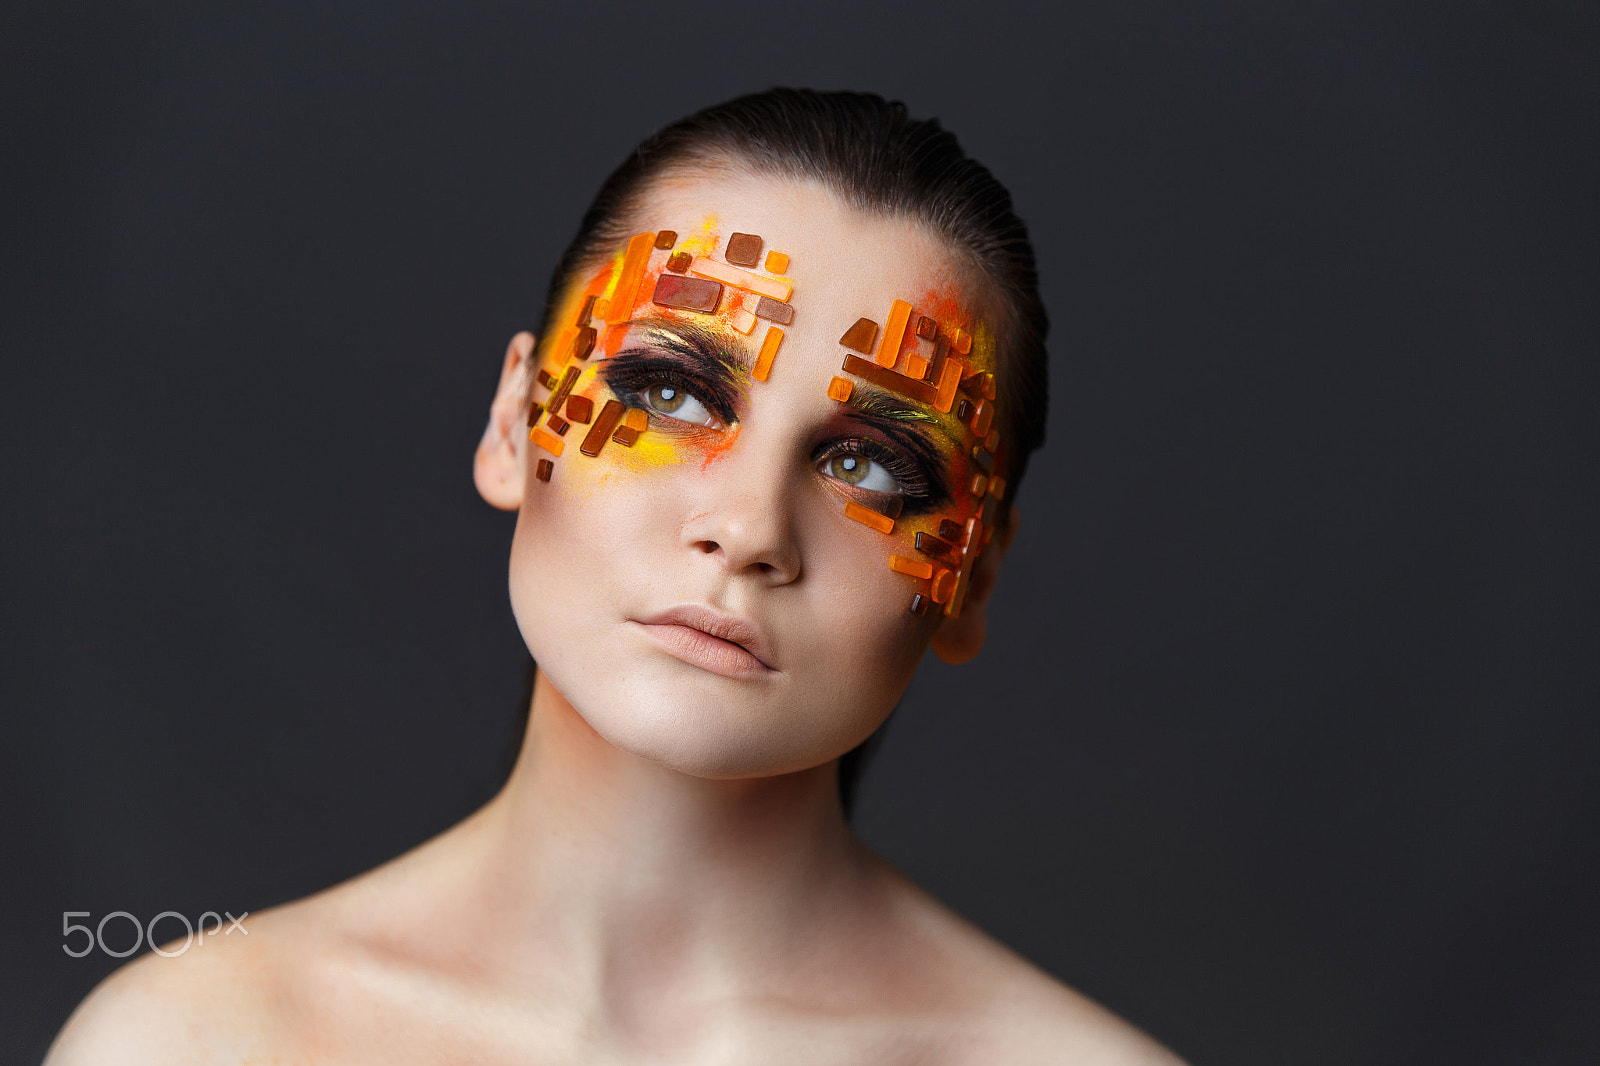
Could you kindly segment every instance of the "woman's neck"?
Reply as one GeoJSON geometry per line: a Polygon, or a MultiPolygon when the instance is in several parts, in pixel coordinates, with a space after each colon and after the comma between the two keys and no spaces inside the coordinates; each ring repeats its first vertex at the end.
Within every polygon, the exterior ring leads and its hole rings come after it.
{"type": "Polygon", "coordinates": [[[515,771],[502,793],[475,819],[474,846],[481,893],[474,892],[510,956],[537,957],[614,1009],[629,1003],[664,1005],[662,991],[675,988],[692,997],[767,985],[774,991],[831,952],[829,941],[857,935],[874,924],[876,862],[846,826],[837,793],[837,762],[791,774],[756,779],[710,780],[680,773],[622,751],[600,737],[541,673],[536,683],[527,736],[515,771]]]}

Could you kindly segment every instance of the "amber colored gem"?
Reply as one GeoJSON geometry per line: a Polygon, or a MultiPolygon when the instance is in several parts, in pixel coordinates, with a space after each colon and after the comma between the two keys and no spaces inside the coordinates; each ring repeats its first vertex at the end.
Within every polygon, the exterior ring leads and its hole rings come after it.
{"type": "Polygon", "coordinates": [[[687,272],[692,262],[692,256],[685,252],[677,252],[669,257],[665,268],[673,273],[683,274],[687,272]]]}
{"type": "Polygon", "coordinates": [[[963,366],[959,361],[953,358],[947,358],[941,371],[941,375],[932,406],[940,413],[947,413],[951,410],[960,380],[963,366]]]}
{"type": "Polygon", "coordinates": [[[845,503],[844,514],[854,520],[885,534],[892,533],[895,524],[893,519],[852,501],[845,503]]]}
{"type": "Polygon", "coordinates": [[[937,401],[937,392],[925,383],[884,368],[871,361],[852,355],[847,355],[842,365],[843,370],[874,384],[933,407],[937,401]]]}
{"type": "Polygon", "coordinates": [[[958,328],[952,333],[951,346],[960,354],[965,355],[970,352],[972,344],[972,336],[962,329],[958,328]]]}
{"type": "Polygon", "coordinates": [[[916,532],[914,540],[915,549],[932,557],[949,560],[953,555],[954,546],[946,541],[925,532],[916,532]]]}
{"type": "Polygon", "coordinates": [[[608,324],[614,325],[631,318],[654,239],[654,233],[646,232],[630,238],[616,284],[606,320],[608,324]]]}
{"type": "Polygon", "coordinates": [[[591,421],[593,410],[593,403],[588,397],[577,395],[571,395],[566,403],[565,412],[566,417],[575,423],[587,425],[591,421]]]}
{"type": "Polygon", "coordinates": [[[940,525],[940,537],[944,540],[956,545],[960,544],[964,533],[963,527],[955,521],[950,519],[942,519],[940,525]]]}
{"type": "Polygon", "coordinates": [[[987,490],[988,481],[985,475],[981,474],[974,474],[969,485],[969,490],[973,496],[982,497],[987,490]]]}
{"type": "Polygon", "coordinates": [[[570,427],[570,422],[557,415],[552,414],[546,424],[550,430],[559,436],[564,436],[570,427]]]}
{"type": "Polygon", "coordinates": [[[971,418],[974,408],[970,400],[963,398],[957,402],[956,409],[956,415],[959,421],[966,422],[971,418]]]}
{"type": "Polygon", "coordinates": [[[961,382],[960,387],[962,391],[973,397],[993,401],[996,395],[994,374],[987,372],[971,374],[961,382]]]}
{"type": "Polygon", "coordinates": [[[584,455],[595,457],[599,455],[622,415],[625,408],[620,401],[612,399],[606,401],[598,417],[586,435],[580,446],[580,450],[584,455]]]}
{"type": "Polygon", "coordinates": [[[933,340],[938,336],[938,325],[931,317],[923,315],[918,317],[915,333],[920,339],[933,340]]]}
{"type": "Polygon", "coordinates": [[[879,365],[888,368],[893,367],[898,359],[912,310],[910,304],[905,301],[897,299],[892,301],[889,315],[885,326],[883,339],[876,358],[879,365]]]}
{"type": "Polygon", "coordinates": [[[766,256],[765,267],[768,272],[780,275],[786,273],[790,262],[790,257],[785,253],[774,251],[769,251],[766,256]]]}
{"type": "Polygon", "coordinates": [[[899,519],[904,507],[904,498],[897,495],[862,501],[861,505],[892,519],[899,519]]]}
{"type": "Polygon", "coordinates": [[[781,278],[769,278],[732,265],[721,263],[704,258],[697,258],[690,266],[690,273],[711,279],[781,301],[787,301],[792,293],[792,284],[781,278]]]}
{"type": "Polygon", "coordinates": [[[997,453],[1000,437],[999,430],[994,427],[989,433],[984,442],[985,448],[992,453],[997,453]]]}
{"type": "Polygon", "coordinates": [[[583,326],[578,331],[573,343],[572,356],[579,359],[587,359],[592,352],[597,338],[597,332],[593,327],[583,326]]]}
{"type": "Polygon", "coordinates": [[[794,309],[792,305],[764,296],[760,296],[754,310],[755,316],[784,325],[792,324],[794,316],[794,309]]]}
{"type": "Polygon", "coordinates": [[[927,613],[929,605],[929,598],[919,593],[913,595],[909,607],[910,613],[921,616],[927,613]]]}
{"type": "Polygon", "coordinates": [[[784,331],[779,327],[775,325],[769,327],[764,337],[755,363],[752,369],[752,375],[756,381],[766,381],[769,377],[775,356],[784,337],[784,331]]]}
{"type": "Polygon", "coordinates": [[[529,415],[527,425],[530,427],[534,426],[543,412],[543,407],[540,403],[535,402],[530,405],[529,415]]]}
{"type": "Polygon", "coordinates": [[[548,400],[547,408],[553,415],[560,410],[562,404],[571,390],[580,374],[579,368],[570,365],[565,371],[548,400]]]}
{"type": "Polygon", "coordinates": [[[914,559],[899,555],[890,555],[889,564],[891,570],[921,579],[927,579],[932,577],[934,568],[931,564],[922,560],[914,559]]]}
{"type": "Polygon", "coordinates": [[[550,460],[542,458],[538,460],[536,467],[536,476],[538,480],[546,482],[550,480],[553,469],[553,464],[550,460]]]}
{"type": "Polygon", "coordinates": [[[707,313],[715,312],[722,294],[722,286],[715,281],[664,274],[658,278],[652,299],[656,304],[677,309],[707,313]]]}
{"type": "Polygon", "coordinates": [[[648,414],[643,408],[632,408],[627,410],[623,416],[622,421],[624,426],[637,432],[642,432],[648,427],[648,414]]]}
{"type": "Polygon", "coordinates": [[[665,250],[669,250],[675,245],[677,238],[677,232],[669,230],[664,230],[657,233],[654,245],[655,249],[665,250]]]}
{"type": "Polygon", "coordinates": [[[840,337],[840,344],[855,351],[871,355],[878,332],[878,325],[870,319],[860,318],[840,337]]]}
{"type": "Polygon", "coordinates": [[[761,236],[736,232],[731,235],[726,246],[725,258],[728,263],[743,267],[755,267],[759,263],[764,242],[761,236]]]}
{"type": "Polygon", "coordinates": [[[597,299],[596,295],[591,294],[587,296],[574,323],[580,326],[586,326],[594,312],[595,304],[597,299]]]}
{"type": "Polygon", "coordinates": [[[971,427],[974,434],[980,438],[985,438],[990,430],[995,406],[988,400],[979,401],[976,413],[972,421],[971,427]]]}
{"type": "Polygon", "coordinates": [[[612,436],[612,440],[625,447],[633,447],[639,436],[639,431],[627,426],[623,426],[617,429],[612,436]]]}
{"type": "Polygon", "coordinates": [[[558,457],[562,454],[564,443],[561,438],[552,433],[542,425],[530,431],[530,439],[547,451],[558,457]]]}
{"type": "Polygon", "coordinates": [[[941,568],[933,578],[931,590],[933,602],[937,604],[944,604],[950,597],[956,583],[957,575],[955,571],[941,568]]]}
{"type": "Polygon", "coordinates": [[[834,376],[829,383],[827,394],[830,398],[840,402],[848,402],[853,392],[853,382],[845,378],[834,376]]]}

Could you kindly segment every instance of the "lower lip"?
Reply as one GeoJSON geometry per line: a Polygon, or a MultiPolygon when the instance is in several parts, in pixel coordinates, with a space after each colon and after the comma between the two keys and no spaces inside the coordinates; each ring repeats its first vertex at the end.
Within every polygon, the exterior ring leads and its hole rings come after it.
{"type": "Polygon", "coordinates": [[[729,678],[746,679],[772,673],[771,669],[739,645],[721,639],[689,626],[674,624],[648,624],[635,622],[646,636],[669,654],[686,663],[729,678]]]}

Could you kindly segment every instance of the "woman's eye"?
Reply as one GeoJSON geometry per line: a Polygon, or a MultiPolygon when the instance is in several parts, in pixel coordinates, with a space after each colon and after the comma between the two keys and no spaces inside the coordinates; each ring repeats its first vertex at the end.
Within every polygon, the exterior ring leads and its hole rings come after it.
{"type": "Polygon", "coordinates": [[[650,386],[646,392],[646,401],[653,411],[677,420],[696,425],[720,428],[722,424],[698,398],[676,385],[662,382],[650,386]]]}
{"type": "Polygon", "coordinates": [[[898,481],[880,464],[865,456],[846,453],[824,461],[824,470],[828,475],[849,485],[869,491],[888,494],[898,493],[901,489],[898,481]]]}

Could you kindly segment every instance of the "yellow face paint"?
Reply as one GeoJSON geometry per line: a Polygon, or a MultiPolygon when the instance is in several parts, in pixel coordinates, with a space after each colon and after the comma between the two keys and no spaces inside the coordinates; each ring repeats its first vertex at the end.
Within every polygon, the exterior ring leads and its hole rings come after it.
{"type": "Polygon", "coordinates": [[[765,243],[758,234],[722,234],[717,215],[708,215],[689,232],[659,231],[636,234],[616,249],[609,261],[568,293],[555,320],[560,324],[540,347],[538,378],[530,404],[530,439],[553,459],[565,454],[571,408],[576,401],[585,415],[616,423],[608,432],[599,427],[585,431],[581,454],[594,459],[604,452],[626,469],[641,470],[683,462],[697,455],[705,462],[713,461],[737,440],[737,428],[729,418],[726,432],[689,439],[647,431],[648,417],[641,406],[618,412],[614,406],[623,402],[604,378],[600,364],[617,357],[631,330],[650,320],[680,322],[702,336],[731,331],[759,345],[752,368],[740,369],[743,380],[766,380],[784,333],[775,323],[793,321],[792,284],[761,264],[788,266],[788,256],[780,252],[763,257],[765,243]]]}

